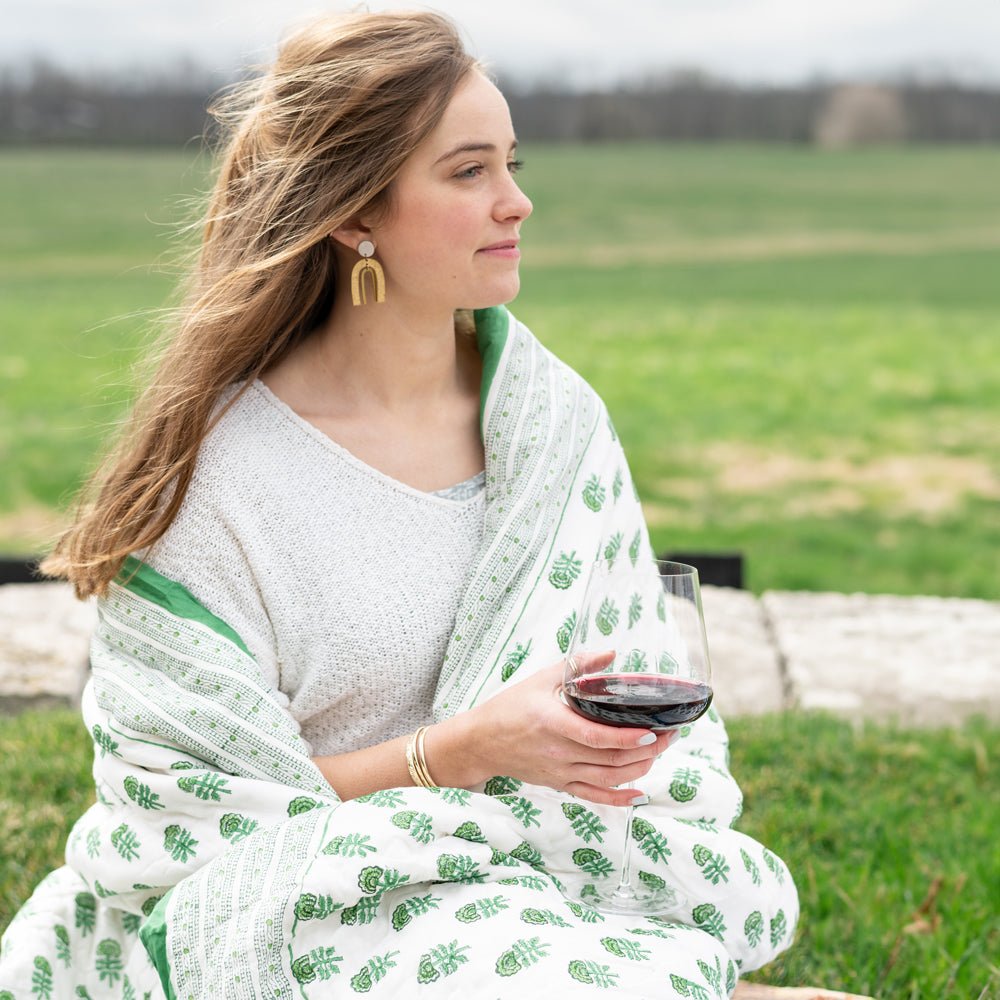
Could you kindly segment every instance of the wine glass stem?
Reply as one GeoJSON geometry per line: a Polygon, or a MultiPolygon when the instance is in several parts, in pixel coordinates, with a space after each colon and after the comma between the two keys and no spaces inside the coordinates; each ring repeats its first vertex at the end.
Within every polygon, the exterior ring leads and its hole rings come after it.
{"type": "MultiPolygon", "coordinates": [[[[622,866],[619,885],[615,891],[615,896],[632,899],[636,894],[631,884],[631,858],[632,842],[631,831],[634,809],[631,799],[626,809],[625,837],[622,866]]],[[[626,787],[631,789],[635,786],[630,782],[626,787]]]]}

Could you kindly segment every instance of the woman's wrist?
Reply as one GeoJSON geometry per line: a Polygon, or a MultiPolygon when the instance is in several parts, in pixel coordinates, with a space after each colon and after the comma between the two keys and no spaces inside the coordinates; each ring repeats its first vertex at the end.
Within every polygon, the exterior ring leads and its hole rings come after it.
{"type": "Polygon", "coordinates": [[[479,752],[483,742],[478,738],[474,709],[428,727],[424,735],[424,757],[427,768],[439,786],[470,788],[490,777],[489,768],[479,752]]]}

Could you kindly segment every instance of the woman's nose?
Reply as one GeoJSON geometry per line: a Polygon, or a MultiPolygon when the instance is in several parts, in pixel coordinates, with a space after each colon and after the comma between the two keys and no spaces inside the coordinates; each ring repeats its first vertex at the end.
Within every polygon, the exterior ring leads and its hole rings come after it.
{"type": "Polygon", "coordinates": [[[532,203],[517,184],[513,177],[510,177],[507,188],[502,196],[498,201],[496,214],[498,219],[515,219],[522,220],[528,217],[533,209],[532,203]]]}

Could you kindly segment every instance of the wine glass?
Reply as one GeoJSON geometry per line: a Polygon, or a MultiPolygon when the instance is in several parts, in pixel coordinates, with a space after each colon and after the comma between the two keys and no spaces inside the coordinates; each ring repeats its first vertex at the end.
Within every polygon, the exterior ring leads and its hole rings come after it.
{"type": "MultiPolygon", "coordinates": [[[[673,731],[696,720],[708,709],[712,699],[711,672],[697,570],[685,564],[660,560],[636,560],[636,565],[609,552],[593,568],[568,651],[563,684],[564,700],[580,715],[606,725],[648,729],[654,732],[673,731]],[[593,667],[593,658],[580,653],[614,653],[609,663],[605,656],[593,667]]],[[[677,914],[683,903],[678,893],[655,878],[633,883],[631,869],[633,804],[626,806],[625,843],[619,884],[613,890],[589,883],[578,896],[597,910],[645,916],[677,914]]]]}

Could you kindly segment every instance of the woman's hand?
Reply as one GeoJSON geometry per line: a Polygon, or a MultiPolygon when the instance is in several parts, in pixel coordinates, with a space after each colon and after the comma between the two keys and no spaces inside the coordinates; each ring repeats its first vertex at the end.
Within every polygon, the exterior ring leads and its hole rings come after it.
{"type": "MultiPolygon", "coordinates": [[[[560,697],[565,662],[560,662],[507,689],[477,707],[427,731],[425,744],[428,763],[432,773],[446,770],[465,769],[458,784],[468,787],[495,775],[505,775],[566,792],[596,803],[623,806],[644,794],[640,789],[614,789],[619,785],[642,778],[649,771],[655,758],[668,747],[673,733],[652,734],[651,730],[613,727],[585,719],[566,705],[560,697]]],[[[613,653],[577,654],[577,661],[597,671],[610,662],[613,653]]]]}

